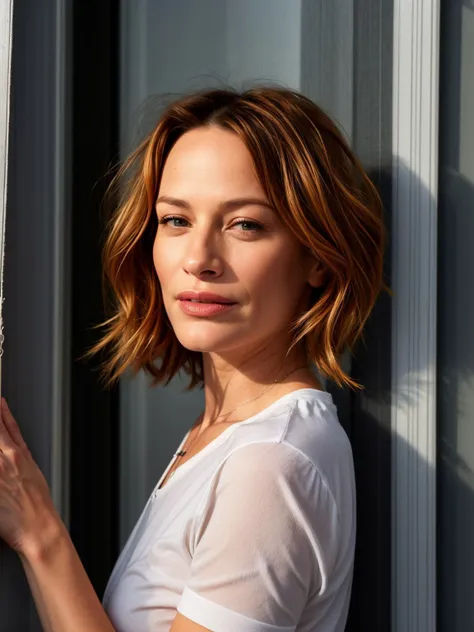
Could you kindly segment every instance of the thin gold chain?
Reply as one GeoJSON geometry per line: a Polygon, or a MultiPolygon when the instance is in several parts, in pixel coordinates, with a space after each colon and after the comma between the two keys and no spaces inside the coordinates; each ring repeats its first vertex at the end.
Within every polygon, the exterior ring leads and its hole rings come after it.
{"type": "MultiPolygon", "coordinates": [[[[244,405],[253,401],[267,392],[277,384],[296,371],[307,367],[304,365],[294,369],[286,374],[281,378],[276,380],[267,388],[258,395],[246,401],[241,403],[237,406],[226,413],[216,416],[216,419],[223,416],[228,415],[233,412],[238,408],[244,405]]],[[[177,459],[185,456],[194,444],[201,434],[200,430],[193,439],[190,445],[185,449],[178,452],[174,455],[177,459]]],[[[173,471],[169,473],[169,479],[174,474],[176,470],[175,466],[177,462],[176,459],[173,465],[173,471]]],[[[202,424],[202,418],[201,420],[201,426],[202,424]]]]}

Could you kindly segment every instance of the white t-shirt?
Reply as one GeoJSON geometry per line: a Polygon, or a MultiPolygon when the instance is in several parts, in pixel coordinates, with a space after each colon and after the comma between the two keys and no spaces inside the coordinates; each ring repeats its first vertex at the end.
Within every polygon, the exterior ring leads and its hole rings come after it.
{"type": "MultiPolygon", "coordinates": [[[[231,425],[198,453],[180,466],[162,489],[157,489],[174,461],[174,456],[150,497],[115,566],[105,591],[102,604],[118,632],[168,632],[178,611],[195,622],[216,632],[343,632],[346,623],[352,580],[356,525],[355,484],[351,446],[344,430],[338,421],[336,408],[329,393],[311,388],[301,388],[283,396],[253,417],[231,425]]],[[[184,445],[188,431],[178,449],[184,445]]]]}

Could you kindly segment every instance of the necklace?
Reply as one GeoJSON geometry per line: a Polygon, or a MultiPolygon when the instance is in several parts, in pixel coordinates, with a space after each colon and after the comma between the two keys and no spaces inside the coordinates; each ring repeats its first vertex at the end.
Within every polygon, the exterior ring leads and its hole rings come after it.
{"type": "MultiPolygon", "coordinates": [[[[286,374],[281,378],[274,381],[269,387],[265,389],[258,395],[238,405],[226,413],[217,416],[216,419],[223,416],[227,415],[233,412],[238,408],[262,396],[266,392],[267,392],[277,384],[293,373],[300,369],[305,368],[306,364],[295,369],[294,369],[286,374]]],[[[184,450],[179,451],[173,456],[177,457],[181,457],[186,455],[199,436],[200,436],[201,432],[198,432],[189,446],[184,450]]],[[[175,474],[176,468],[169,475],[169,479],[175,474]]],[[[173,465],[174,467],[176,464],[176,459],[173,465]]],[[[202,418],[201,423],[202,425],[202,418]]]]}

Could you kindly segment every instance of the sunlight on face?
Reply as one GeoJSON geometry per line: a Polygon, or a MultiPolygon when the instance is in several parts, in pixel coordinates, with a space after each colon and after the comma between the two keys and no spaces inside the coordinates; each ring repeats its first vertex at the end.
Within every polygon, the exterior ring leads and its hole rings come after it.
{"type": "Polygon", "coordinates": [[[183,346],[191,350],[222,353],[245,348],[250,352],[254,347],[288,336],[288,326],[300,303],[311,289],[307,281],[309,268],[300,245],[284,228],[268,201],[254,173],[251,155],[239,137],[231,132],[215,128],[200,128],[185,133],[174,145],[165,163],[156,206],[159,224],[153,248],[154,265],[161,285],[165,309],[177,337],[183,346]],[[224,312],[206,317],[185,314],[176,295],[185,290],[211,291],[238,303],[224,312]],[[225,205],[229,200],[252,198],[262,203],[225,205]]]}

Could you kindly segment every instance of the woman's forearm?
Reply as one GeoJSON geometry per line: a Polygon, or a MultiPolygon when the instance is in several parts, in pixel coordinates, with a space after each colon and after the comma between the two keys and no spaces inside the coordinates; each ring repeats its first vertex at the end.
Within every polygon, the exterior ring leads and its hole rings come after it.
{"type": "Polygon", "coordinates": [[[42,530],[37,539],[20,556],[32,593],[45,632],[113,632],[114,629],[86,573],[64,523],[59,518],[51,521],[47,528],[42,530]]]}

